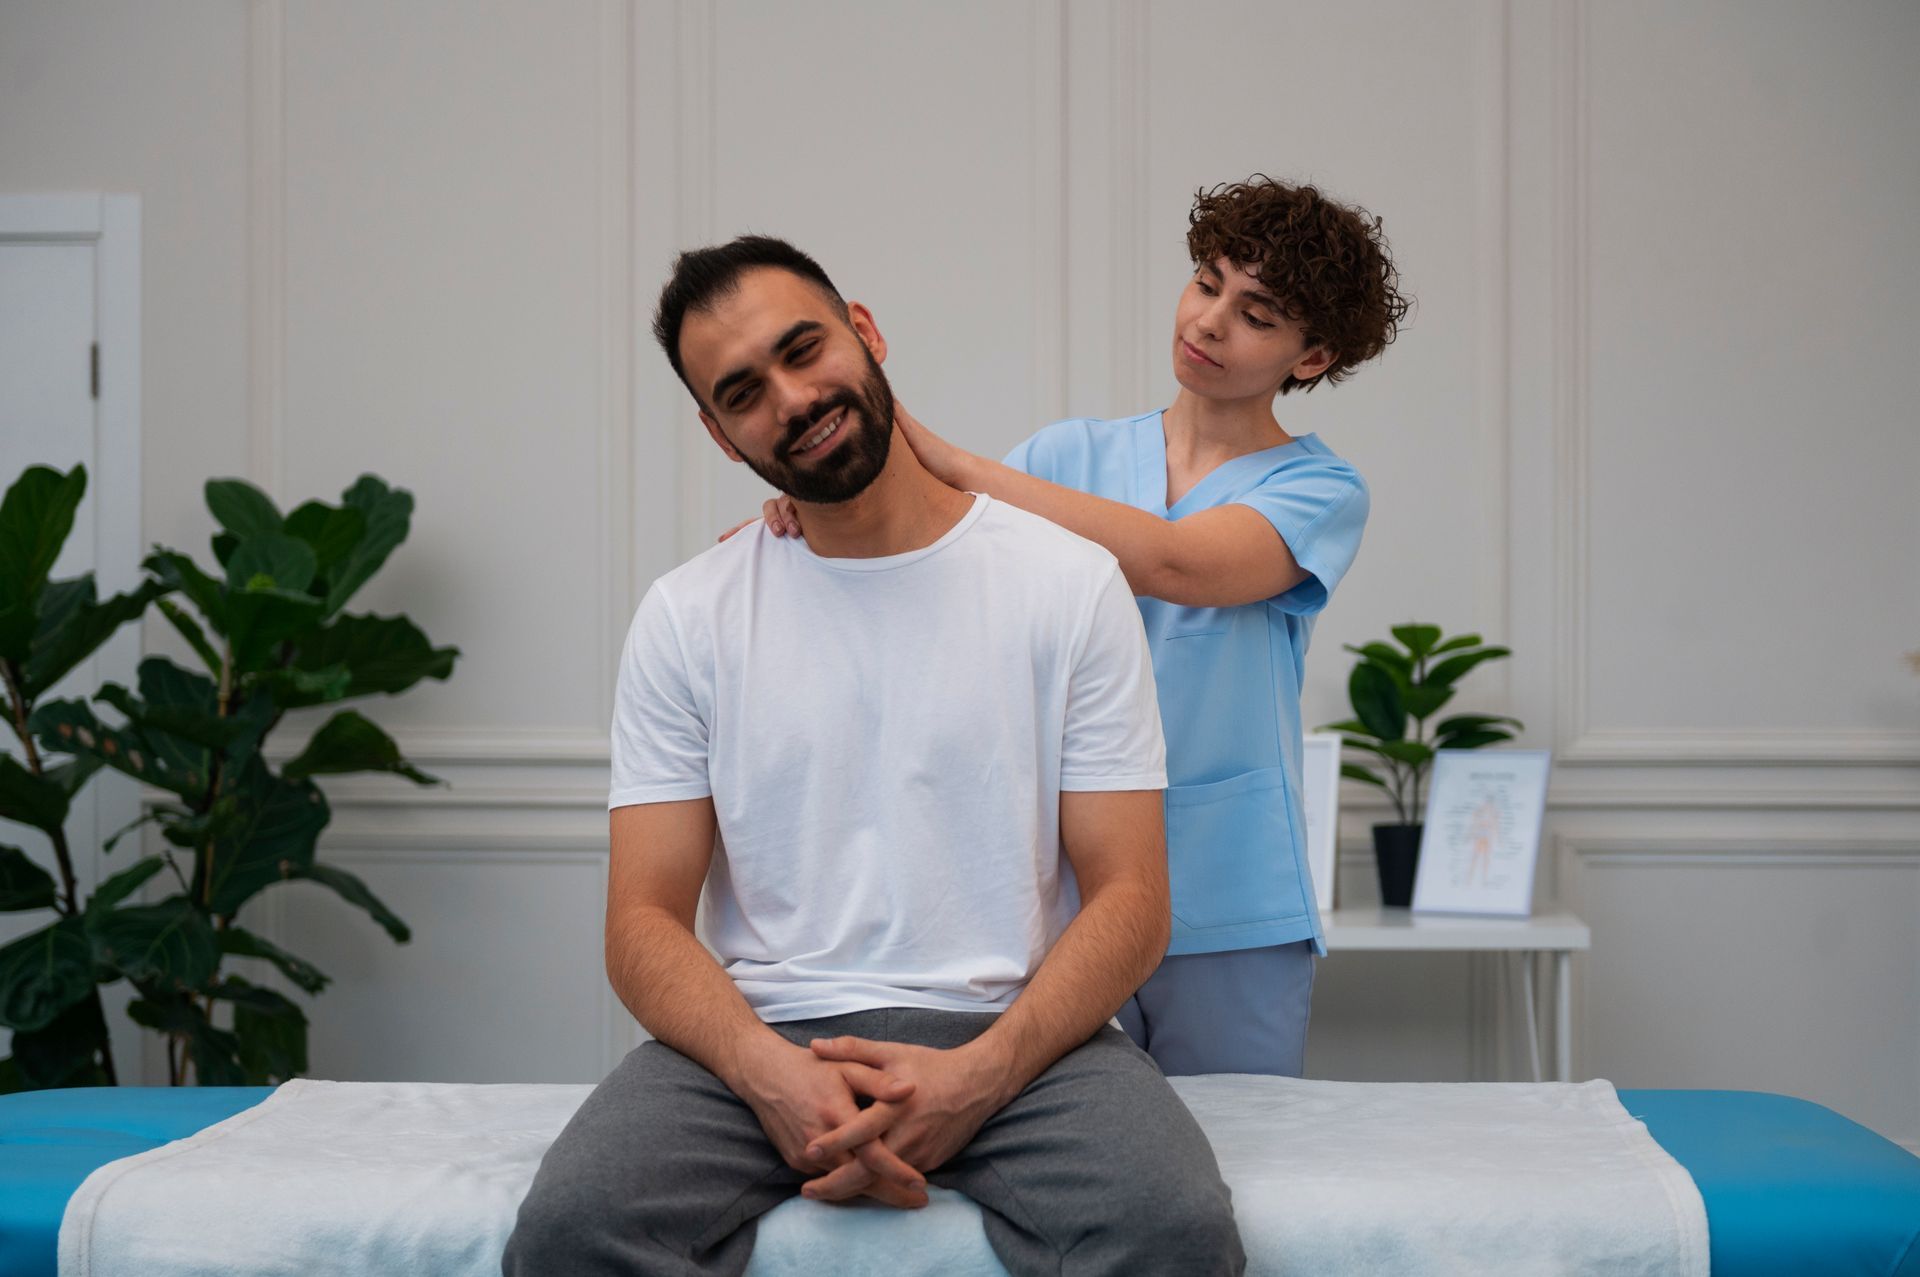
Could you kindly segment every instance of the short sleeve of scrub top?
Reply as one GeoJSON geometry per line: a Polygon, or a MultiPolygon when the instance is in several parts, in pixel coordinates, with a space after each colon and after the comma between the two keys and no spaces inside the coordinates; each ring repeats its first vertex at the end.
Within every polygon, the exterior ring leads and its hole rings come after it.
{"type": "Polygon", "coordinates": [[[1317,952],[1325,951],[1306,856],[1301,777],[1302,730],[1299,701],[1312,626],[1357,555],[1369,508],[1368,490],[1359,473],[1312,434],[1229,461],[1212,471],[1170,507],[1166,503],[1166,454],[1161,412],[1113,421],[1074,419],[1049,425],[1007,454],[1007,465],[1050,481],[1135,506],[1169,520],[1228,504],[1245,504],[1267,518],[1309,578],[1277,597],[1227,609],[1190,607],[1137,597],[1152,652],[1167,748],[1166,818],[1174,918],[1171,954],[1217,952],[1310,940],[1317,952]]]}

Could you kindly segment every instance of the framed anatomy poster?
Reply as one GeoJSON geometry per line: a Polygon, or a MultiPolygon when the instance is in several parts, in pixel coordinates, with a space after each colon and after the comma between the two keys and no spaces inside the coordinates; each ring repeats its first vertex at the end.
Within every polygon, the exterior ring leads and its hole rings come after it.
{"type": "Polygon", "coordinates": [[[1551,754],[1543,750],[1440,750],[1435,755],[1412,902],[1414,911],[1525,916],[1530,913],[1551,754]]]}
{"type": "Polygon", "coordinates": [[[1310,733],[1305,735],[1302,775],[1308,861],[1318,909],[1324,915],[1334,908],[1338,809],[1342,737],[1333,733],[1310,733]]]}

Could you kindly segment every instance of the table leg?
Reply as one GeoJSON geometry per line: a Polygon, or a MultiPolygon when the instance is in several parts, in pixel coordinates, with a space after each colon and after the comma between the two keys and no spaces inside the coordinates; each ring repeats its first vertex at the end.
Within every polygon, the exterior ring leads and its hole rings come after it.
{"type": "Polygon", "coordinates": [[[1525,1010],[1525,1024],[1532,1080],[1537,1083],[1543,1081],[1540,1041],[1536,1012],[1535,952],[1531,951],[1518,951],[1515,956],[1521,965],[1522,983],[1522,993],[1525,1010]]]}
{"type": "Polygon", "coordinates": [[[1556,1040],[1555,1058],[1558,1081],[1569,1082],[1573,1081],[1572,1052],[1572,1028],[1571,951],[1559,950],[1554,953],[1556,984],[1556,1040]]]}

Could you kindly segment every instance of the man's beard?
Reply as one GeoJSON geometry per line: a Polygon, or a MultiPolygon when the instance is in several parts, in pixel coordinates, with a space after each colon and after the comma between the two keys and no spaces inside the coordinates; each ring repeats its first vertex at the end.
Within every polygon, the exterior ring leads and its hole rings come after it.
{"type": "Polygon", "coordinates": [[[894,397],[882,370],[867,352],[868,373],[858,387],[841,390],[820,403],[803,421],[792,423],[788,437],[778,445],[772,458],[757,459],[741,451],[742,460],[763,480],[798,501],[825,504],[845,502],[860,494],[878,477],[888,458],[893,430],[894,397]],[[821,422],[843,408],[849,409],[841,430],[849,436],[815,464],[790,465],[790,449],[818,429],[821,422]]]}

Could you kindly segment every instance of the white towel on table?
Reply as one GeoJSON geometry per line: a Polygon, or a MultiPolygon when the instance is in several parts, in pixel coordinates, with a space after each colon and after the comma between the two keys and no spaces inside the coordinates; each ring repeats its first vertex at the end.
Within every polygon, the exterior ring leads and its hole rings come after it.
{"type": "MultiPolygon", "coordinates": [[[[1173,1080],[1212,1141],[1233,1198],[1252,1277],[1301,1272],[1707,1274],[1705,1210],[1690,1178],[1621,1107],[1610,1084],[1377,1084],[1220,1075],[1173,1080]]],[[[70,1200],[59,1235],[60,1277],[172,1277],[209,1270],[260,1275],[401,1274],[413,1277],[495,1274],[520,1201],[546,1148],[592,1089],[586,1086],[294,1082],[255,1107],[183,1140],[96,1169],[70,1200]]],[[[761,1220],[749,1277],[786,1277],[830,1271],[891,1277],[1005,1277],[986,1244],[979,1211],[959,1195],[937,1192],[923,1213],[792,1200],[761,1220]]]]}

